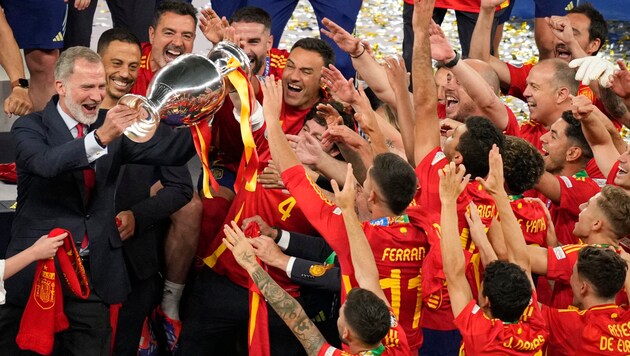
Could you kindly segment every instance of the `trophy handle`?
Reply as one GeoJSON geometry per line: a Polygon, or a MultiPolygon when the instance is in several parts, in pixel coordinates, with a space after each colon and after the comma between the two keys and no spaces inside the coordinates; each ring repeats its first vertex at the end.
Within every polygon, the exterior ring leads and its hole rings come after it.
{"type": "Polygon", "coordinates": [[[118,104],[125,105],[136,110],[141,108],[145,109],[148,114],[147,118],[140,118],[126,129],[124,133],[128,138],[135,142],[140,143],[145,142],[151,139],[155,133],[159,124],[160,117],[158,112],[149,100],[142,96],[133,94],[126,94],[118,100],[118,104]]]}

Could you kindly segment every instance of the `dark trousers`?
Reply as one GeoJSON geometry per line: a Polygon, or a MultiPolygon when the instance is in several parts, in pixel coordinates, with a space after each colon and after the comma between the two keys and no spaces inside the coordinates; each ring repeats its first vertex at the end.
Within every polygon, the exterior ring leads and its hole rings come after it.
{"type": "Polygon", "coordinates": [[[424,341],[419,351],[419,356],[455,356],[459,355],[459,350],[461,345],[462,339],[461,335],[458,330],[452,330],[446,331],[423,328],[424,341]]]}
{"type": "Polygon", "coordinates": [[[124,355],[135,356],[138,352],[138,347],[145,318],[155,309],[160,302],[162,293],[163,281],[160,275],[157,274],[147,279],[139,281],[132,278],[132,290],[127,299],[122,305],[119,311],[118,320],[114,342],[113,355],[121,356],[124,355]]]}
{"type": "MultiPolygon", "coordinates": [[[[72,294],[62,281],[63,290],[64,312],[69,321],[70,327],[62,332],[56,334],[53,355],[75,355],[79,356],[88,355],[101,355],[106,356],[110,354],[111,346],[111,333],[109,307],[93,291],[86,300],[81,299],[72,294]]],[[[36,353],[20,350],[15,341],[18,331],[24,307],[7,303],[7,304],[0,306],[0,355],[36,355],[36,353]]],[[[89,270],[85,269],[89,280],[89,270]]]]}
{"type": "MultiPolygon", "coordinates": [[[[247,355],[247,330],[249,315],[248,290],[233,283],[227,277],[216,274],[209,267],[205,267],[199,273],[193,283],[190,293],[185,301],[187,308],[182,319],[183,325],[179,343],[178,355],[247,355]]],[[[271,355],[306,355],[302,346],[279,316],[274,312],[272,307],[268,305],[269,325],[269,335],[271,347],[271,355]]]]}
{"type": "Polygon", "coordinates": [[[156,6],[156,0],[107,0],[107,3],[110,10],[113,24],[113,27],[120,27],[128,29],[131,32],[142,42],[149,42],[148,31],[150,25],[151,25],[156,6]]]}
{"type": "MultiPolygon", "coordinates": [[[[309,0],[314,10],[319,27],[322,28],[321,20],[326,17],[336,23],[347,31],[351,33],[353,32],[361,6],[363,0],[346,0],[342,1],[334,0],[309,0]]],[[[249,0],[247,4],[250,6],[256,6],[264,9],[269,12],[272,18],[272,26],[271,31],[274,37],[274,42],[273,46],[277,47],[282,36],[282,34],[298,3],[298,0],[249,0]]],[[[348,54],[341,50],[334,42],[334,41],[323,35],[320,37],[325,41],[329,43],[335,52],[336,58],[335,66],[343,73],[344,77],[349,78],[354,77],[355,73],[351,60],[348,54]]]]}
{"type": "Polygon", "coordinates": [[[64,37],[64,50],[71,47],[78,46],[90,47],[91,41],[92,29],[94,16],[98,2],[99,1],[91,1],[89,7],[80,11],[75,8],[74,5],[75,0],[70,0],[68,3],[68,8],[66,25],[66,29],[64,37]]]}

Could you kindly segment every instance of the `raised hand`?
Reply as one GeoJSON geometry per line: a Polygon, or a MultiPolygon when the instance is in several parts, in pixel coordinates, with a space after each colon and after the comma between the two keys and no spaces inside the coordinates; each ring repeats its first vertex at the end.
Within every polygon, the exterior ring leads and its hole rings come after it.
{"type": "Polygon", "coordinates": [[[405,64],[404,59],[399,56],[394,57],[390,57],[386,58],[384,66],[390,86],[396,95],[403,95],[408,93],[408,89],[410,84],[410,73],[408,73],[405,64]]]}
{"type": "Polygon", "coordinates": [[[321,29],[321,32],[326,36],[330,38],[344,51],[355,57],[361,54],[364,50],[363,46],[360,39],[355,37],[340,26],[334,22],[327,18],[322,19],[322,24],[326,27],[321,29]]]}
{"type": "Polygon", "coordinates": [[[262,184],[263,188],[270,189],[284,189],[286,188],[283,182],[279,171],[275,165],[270,160],[268,166],[264,168],[262,173],[258,177],[258,182],[262,184]]]}
{"type": "Polygon", "coordinates": [[[623,60],[618,58],[617,62],[619,69],[615,71],[611,79],[611,89],[615,94],[624,99],[630,99],[630,73],[623,60]]]}
{"type": "Polygon", "coordinates": [[[570,20],[565,16],[553,16],[545,18],[552,32],[557,38],[563,42],[568,45],[575,40],[570,20]]]}
{"type": "Polygon", "coordinates": [[[571,105],[573,115],[576,119],[581,120],[590,116],[593,111],[595,107],[590,99],[583,95],[576,96],[571,96],[572,106],[571,105]]]}
{"type": "Polygon", "coordinates": [[[266,121],[271,120],[279,120],[281,113],[283,98],[282,80],[278,80],[276,81],[273,75],[272,75],[261,80],[261,89],[263,92],[264,97],[263,104],[263,114],[266,121]]]}
{"type": "Polygon", "coordinates": [[[343,120],[340,114],[332,105],[328,104],[321,103],[316,106],[317,112],[316,111],[317,116],[324,118],[326,121],[327,126],[338,125],[343,124],[343,120]]]}
{"type": "Polygon", "coordinates": [[[449,61],[455,57],[455,53],[451,45],[445,35],[440,26],[436,24],[432,19],[429,26],[429,30],[431,50],[431,55],[434,60],[445,62],[449,61]]]}
{"type": "Polygon", "coordinates": [[[324,151],[320,142],[314,137],[310,133],[306,133],[303,138],[303,139],[298,142],[295,148],[295,152],[302,164],[314,166],[317,164],[326,153],[324,151]]]}
{"type": "Polygon", "coordinates": [[[466,221],[467,221],[473,242],[478,245],[482,245],[484,241],[483,239],[487,240],[487,236],[485,232],[485,226],[482,221],[479,214],[476,204],[471,201],[469,205],[468,209],[465,215],[466,221]]]}
{"type": "Polygon", "coordinates": [[[335,180],[331,180],[331,184],[335,195],[335,204],[343,210],[350,209],[354,211],[356,196],[356,187],[358,183],[353,175],[352,164],[348,163],[347,168],[345,182],[342,190],[339,189],[339,185],[335,180]]]}
{"type": "Polygon", "coordinates": [[[495,144],[489,153],[489,172],[486,180],[478,176],[476,179],[483,187],[489,194],[494,195],[501,194],[499,193],[505,194],[503,164],[502,159],[499,148],[495,144]]]}
{"type": "Polygon", "coordinates": [[[202,32],[207,39],[214,44],[215,44],[223,40],[225,32],[225,30],[229,27],[229,23],[226,17],[221,18],[217,15],[215,11],[208,7],[200,10],[199,27],[202,32]]]}
{"type": "Polygon", "coordinates": [[[440,198],[443,204],[446,202],[450,203],[454,203],[465,188],[470,178],[470,174],[465,175],[465,167],[461,164],[457,165],[453,162],[451,162],[439,171],[440,181],[439,192],[440,190],[440,198]]]}
{"type": "Polygon", "coordinates": [[[322,82],[341,100],[352,105],[357,99],[357,94],[354,85],[354,79],[347,80],[335,66],[331,64],[328,68],[322,67],[322,82]]]}

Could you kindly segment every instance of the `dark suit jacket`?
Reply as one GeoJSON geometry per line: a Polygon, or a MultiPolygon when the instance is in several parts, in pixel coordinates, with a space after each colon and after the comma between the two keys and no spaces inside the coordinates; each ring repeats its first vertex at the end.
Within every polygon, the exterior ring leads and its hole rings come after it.
{"type": "MultiPolygon", "coordinates": [[[[120,166],[127,163],[183,165],[195,154],[190,133],[184,131],[163,140],[155,139],[143,144],[137,144],[122,136],[110,143],[107,148],[109,152],[92,163],[96,172],[96,183],[87,202],[82,170],[88,167],[83,137],[75,140],[57,111],[58,96],[54,96],[42,112],[35,113],[19,118],[11,128],[16,146],[16,160],[18,175],[18,205],[12,227],[12,236],[6,256],[12,256],[31,245],[42,235],[57,227],[69,230],[76,242],[80,242],[87,232],[90,243],[90,270],[92,290],[107,304],[123,302],[131,288],[123,257],[122,244],[115,222],[114,194],[120,166]]],[[[7,301],[14,304],[25,305],[33,282],[35,263],[31,265],[6,281],[7,301]]]]}
{"type": "MultiPolygon", "coordinates": [[[[296,257],[291,272],[291,280],[303,286],[334,292],[340,292],[341,288],[341,272],[339,267],[334,267],[326,272],[321,276],[313,276],[310,272],[310,267],[315,264],[322,264],[330,255],[333,251],[323,238],[305,235],[300,233],[290,232],[291,236],[285,254],[296,257]]],[[[335,256],[335,264],[339,264],[335,256]]]]}
{"type": "MultiPolygon", "coordinates": [[[[157,274],[160,270],[160,264],[163,248],[163,242],[170,223],[169,216],[184,206],[191,200],[193,191],[192,179],[187,166],[156,166],[132,164],[128,164],[121,170],[115,197],[116,213],[127,210],[133,211],[135,222],[135,228],[134,235],[123,242],[123,251],[126,263],[132,280],[144,280],[157,274]],[[155,196],[150,196],[151,186],[158,180],[162,183],[163,187],[155,196]]],[[[162,123],[157,129],[156,136],[167,137],[173,134],[173,130],[162,123]]],[[[101,110],[104,114],[107,110],[101,110]]]]}

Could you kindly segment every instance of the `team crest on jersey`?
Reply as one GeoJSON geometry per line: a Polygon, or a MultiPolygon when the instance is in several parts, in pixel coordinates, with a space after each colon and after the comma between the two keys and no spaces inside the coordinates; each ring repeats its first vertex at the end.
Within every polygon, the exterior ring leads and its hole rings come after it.
{"type": "Polygon", "coordinates": [[[393,312],[390,312],[390,320],[391,328],[396,328],[398,325],[398,321],[396,317],[393,312]]]}

